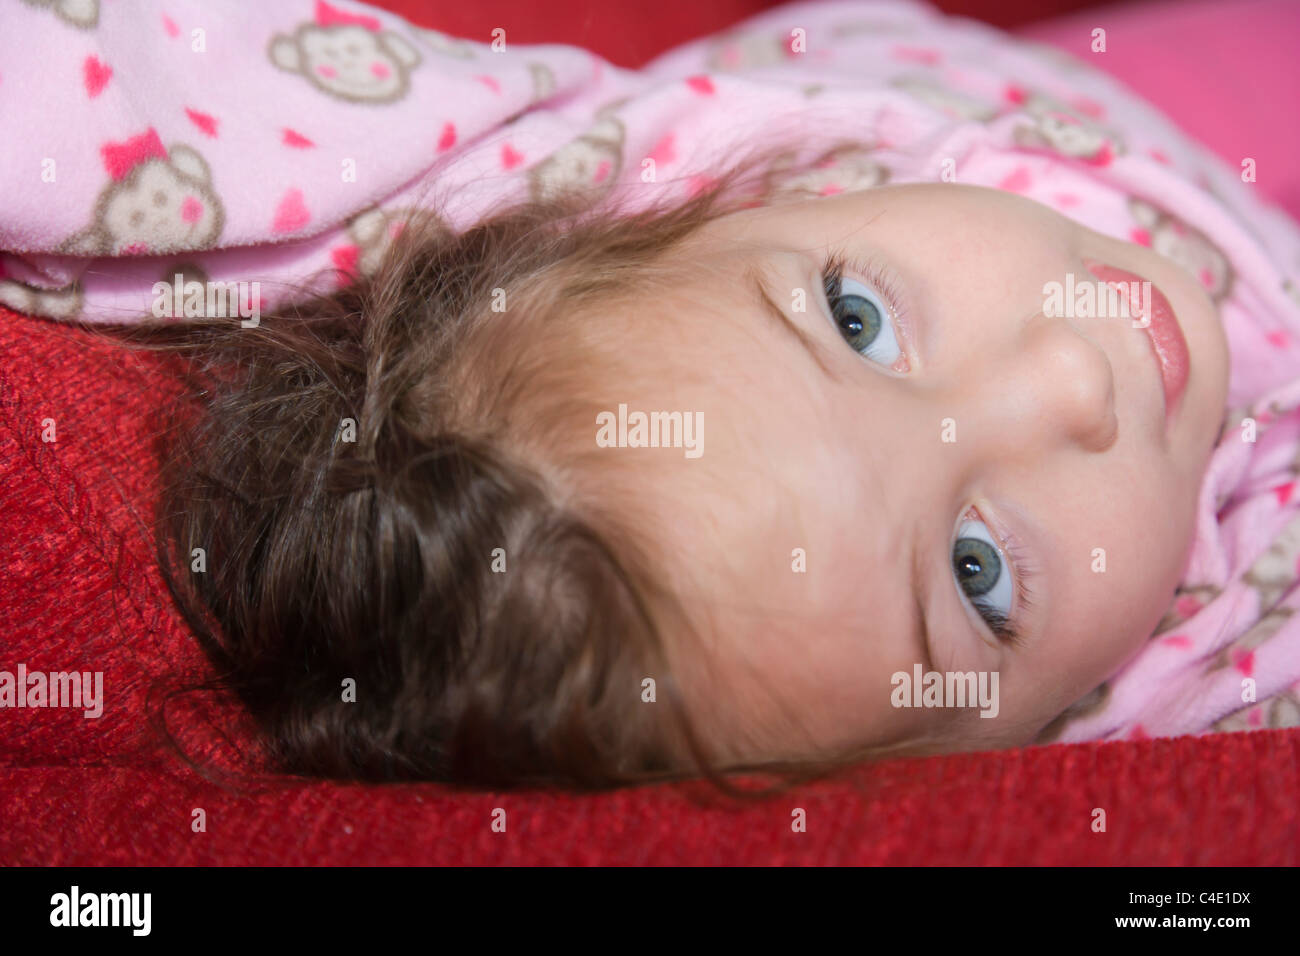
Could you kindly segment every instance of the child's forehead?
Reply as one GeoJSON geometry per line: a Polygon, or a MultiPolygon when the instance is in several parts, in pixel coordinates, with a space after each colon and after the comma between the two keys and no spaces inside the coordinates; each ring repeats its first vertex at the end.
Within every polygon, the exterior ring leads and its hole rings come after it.
{"type": "Polygon", "coordinates": [[[743,209],[719,217],[707,223],[684,240],[673,252],[683,279],[707,281],[716,269],[723,267],[737,270],[764,253],[798,243],[803,233],[799,223],[790,219],[789,213],[772,209],[743,209]]]}
{"type": "Polygon", "coordinates": [[[692,251],[707,250],[720,255],[748,248],[806,246],[811,239],[829,229],[834,232],[859,227],[866,210],[877,205],[881,197],[874,195],[879,189],[833,196],[819,197],[784,197],[764,205],[738,209],[718,217],[701,228],[691,239],[692,251]]]}
{"type": "Polygon", "coordinates": [[[765,230],[790,221],[817,214],[819,200],[804,198],[784,200],[764,205],[738,209],[719,217],[707,225],[700,233],[707,236],[728,236],[753,230],[765,230]]]}

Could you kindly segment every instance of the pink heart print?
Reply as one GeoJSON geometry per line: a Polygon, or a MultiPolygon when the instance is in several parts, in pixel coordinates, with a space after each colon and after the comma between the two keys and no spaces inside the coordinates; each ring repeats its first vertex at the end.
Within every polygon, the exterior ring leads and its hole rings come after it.
{"type": "Polygon", "coordinates": [[[287,191],[282,198],[276,210],[272,226],[272,231],[278,234],[298,231],[307,225],[311,220],[311,215],[306,206],[301,190],[295,188],[287,191]]]}
{"type": "Polygon", "coordinates": [[[113,74],[112,68],[102,62],[95,56],[91,55],[86,58],[83,64],[83,75],[85,88],[89,98],[94,99],[103,91],[113,74]]]}

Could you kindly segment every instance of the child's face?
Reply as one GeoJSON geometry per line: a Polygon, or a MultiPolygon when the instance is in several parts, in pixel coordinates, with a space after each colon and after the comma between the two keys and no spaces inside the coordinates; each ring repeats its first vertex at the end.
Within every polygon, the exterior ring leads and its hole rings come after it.
{"type": "Polygon", "coordinates": [[[631,323],[627,349],[644,372],[610,384],[610,407],[703,413],[703,455],[690,459],[679,449],[606,450],[607,455],[635,456],[670,574],[706,647],[669,636],[673,664],[690,700],[707,711],[734,758],[769,758],[930,737],[946,750],[1024,744],[1065,707],[1112,674],[1153,632],[1184,569],[1202,474],[1220,427],[1228,382],[1226,342],[1210,298],[1178,266],[1148,249],[1099,235],[1034,202],[994,190],[944,184],[891,187],[746,211],[712,222],[680,251],[698,276],[619,320],[631,323]],[[1187,339],[1191,376],[1167,420],[1162,375],[1147,331],[1128,318],[1045,318],[1044,284],[1095,281],[1084,259],[1128,270],[1163,290],[1187,339]],[[981,719],[978,708],[899,708],[892,676],[922,671],[998,672],[997,716],[981,719]],[[846,267],[832,318],[820,269],[831,249],[867,265],[846,267]],[[762,268],[782,319],[768,313],[747,273],[762,268]]]}

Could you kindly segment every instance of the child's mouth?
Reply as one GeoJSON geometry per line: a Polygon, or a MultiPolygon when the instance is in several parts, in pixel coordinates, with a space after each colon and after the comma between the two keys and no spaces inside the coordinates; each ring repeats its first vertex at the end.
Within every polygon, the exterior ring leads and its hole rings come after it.
{"type": "Polygon", "coordinates": [[[1187,343],[1172,307],[1167,298],[1156,285],[1143,277],[1124,269],[1085,259],[1086,266],[1096,277],[1109,285],[1118,285],[1121,291],[1128,295],[1135,328],[1145,328],[1162,380],[1166,419],[1171,419],[1186,388],[1190,372],[1190,355],[1187,343]]]}

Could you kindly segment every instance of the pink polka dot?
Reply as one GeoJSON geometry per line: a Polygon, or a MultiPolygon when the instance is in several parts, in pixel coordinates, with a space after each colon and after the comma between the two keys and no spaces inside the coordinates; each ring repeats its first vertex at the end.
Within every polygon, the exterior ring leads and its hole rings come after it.
{"type": "Polygon", "coordinates": [[[676,158],[675,145],[675,134],[670,132],[662,137],[651,149],[648,155],[656,164],[665,164],[673,162],[676,158]]]}
{"type": "Polygon", "coordinates": [[[274,214],[272,225],[272,231],[278,234],[296,231],[306,226],[311,220],[311,215],[305,203],[302,191],[296,188],[287,190],[281,199],[274,214]]]}
{"type": "Polygon", "coordinates": [[[1096,154],[1086,160],[1088,164],[1102,167],[1110,165],[1114,158],[1114,153],[1111,143],[1105,142],[1096,154]]]}
{"type": "Polygon", "coordinates": [[[341,286],[347,285],[357,273],[359,256],[360,251],[358,246],[353,244],[336,247],[331,250],[331,258],[336,268],[336,284],[341,286]]]}
{"type": "Polygon", "coordinates": [[[936,49],[917,47],[895,46],[892,52],[894,58],[902,61],[919,63],[927,65],[936,65],[941,59],[941,54],[936,49]]]}
{"type": "Polygon", "coordinates": [[[1238,652],[1234,652],[1233,656],[1234,660],[1233,663],[1235,668],[1244,675],[1249,677],[1253,674],[1254,656],[1253,651],[1242,654],[1238,652]]]}
{"type": "Polygon", "coordinates": [[[83,63],[83,81],[88,97],[93,99],[101,93],[113,75],[113,70],[93,55],[87,57],[83,63]]]}
{"type": "Polygon", "coordinates": [[[1138,227],[1130,230],[1130,237],[1131,241],[1144,246],[1151,246],[1151,237],[1149,232],[1145,228],[1138,227]]]}
{"type": "Polygon", "coordinates": [[[1166,645],[1184,650],[1189,650],[1192,646],[1192,642],[1190,638],[1185,635],[1172,635],[1162,638],[1161,642],[1166,645]]]}
{"type": "Polygon", "coordinates": [[[327,64],[322,64],[317,66],[316,71],[319,75],[327,79],[332,79],[337,77],[337,70],[333,67],[327,64]]]}
{"type": "Polygon", "coordinates": [[[370,67],[370,72],[376,77],[380,79],[385,79],[389,77],[391,71],[387,64],[381,61],[374,61],[370,67]]]}
{"type": "Polygon", "coordinates": [[[1295,490],[1295,482],[1289,482],[1273,489],[1275,495],[1280,505],[1286,505],[1295,490]]]}
{"type": "Polygon", "coordinates": [[[284,145],[295,148],[314,148],[315,144],[309,139],[290,128],[285,127],[283,131],[282,141],[284,145]]]}
{"type": "Polygon", "coordinates": [[[216,138],[218,134],[218,120],[211,115],[191,108],[185,108],[186,115],[195,126],[210,138],[216,138]]]}
{"type": "Polygon", "coordinates": [[[457,133],[455,125],[451,121],[444,124],[437,146],[438,152],[442,152],[452,148],[455,144],[457,140],[457,133]]]}
{"type": "Polygon", "coordinates": [[[507,170],[513,169],[522,163],[524,159],[523,155],[508,144],[503,144],[501,152],[501,163],[503,168],[507,170]]]}
{"type": "Polygon", "coordinates": [[[999,189],[1018,193],[1026,191],[1032,183],[1032,176],[1026,167],[1020,165],[998,184],[999,189]]]}
{"type": "Polygon", "coordinates": [[[686,79],[687,85],[694,91],[703,95],[714,95],[716,91],[713,83],[709,77],[705,75],[694,75],[686,79]]]}

